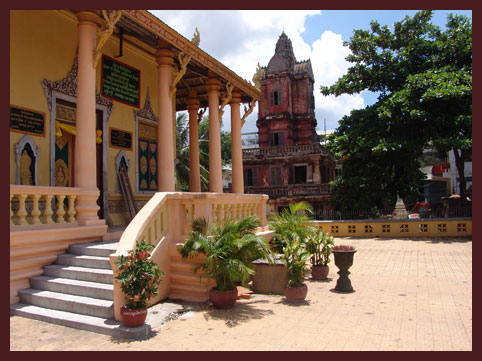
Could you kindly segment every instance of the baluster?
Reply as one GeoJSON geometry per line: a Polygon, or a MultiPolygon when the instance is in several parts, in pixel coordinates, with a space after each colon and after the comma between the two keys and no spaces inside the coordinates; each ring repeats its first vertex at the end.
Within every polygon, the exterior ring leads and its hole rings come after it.
{"type": "Polygon", "coordinates": [[[52,195],[49,194],[44,196],[46,201],[46,208],[44,213],[45,217],[45,222],[43,223],[49,224],[53,224],[54,222],[52,218],[53,215],[52,204],[53,195],[52,195]]]}
{"type": "Polygon", "coordinates": [[[186,204],[186,216],[187,230],[189,233],[192,229],[193,223],[193,204],[186,204]]]}
{"type": "Polygon", "coordinates": [[[69,195],[67,196],[68,200],[68,212],[67,210],[68,217],[67,222],[70,223],[75,222],[75,214],[76,216],[75,203],[76,195],[69,195]]]}
{"type": "Polygon", "coordinates": [[[10,225],[12,226],[16,224],[13,221],[14,211],[13,213],[12,206],[12,202],[15,195],[14,194],[10,194],[10,225]]]}
{"type": "Polygon", "coordinates": [[[242,219],[241,207],[241,203],[240,205],[239,203],[235,205],[236,213],[235,211],[236,215],[236,220],[238,220],[242,219]]]}
{"type": "Polygon", "coordinates": [[[17,213],[18,218],[19,217],[18,221],[18,225],[24,225],[28,224],[26,217],[28,215],[25,202],[27,197],[28,196],[24,194],[20,194],[18,195],[19,203],[19,209],[17,213]]]}
{"type": "Polygon", "coordinates": [[[57,208],[56,213],[57,219],[56,223],[66,223],[64,217],[65,213],[64,204],[65,195],[59,195],[58,198],[57,208]]]}
{"type": "Polygon", "coordinates": [[[36,194],[32,195],[31,196],[33,200],[33,206],[31,214],[32,216],[32,224],[41,224],[40,217],[41,213],[39,207],[39,200],[41,196],[42,195],[36,194]]]}

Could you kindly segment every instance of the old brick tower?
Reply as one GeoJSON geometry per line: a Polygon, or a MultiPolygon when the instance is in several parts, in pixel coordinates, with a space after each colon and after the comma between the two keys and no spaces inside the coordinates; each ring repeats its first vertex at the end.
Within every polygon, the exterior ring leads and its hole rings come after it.
{"type": "Polygon", "coordinates": [[[314,77],[310,60],[297,62],[293,50],[291,41],[283,31],[278,40],[274,54],[267,66],[262,68],[260,80],[262,96],[259,100],[259,111],[257,123],[259,138],[259,148],[244,149],[243,154],[245,193],[261,193],[268,194],[270,198],[268,203],[273,211],[279,211],[290,203],[303,200],[308,202],[318,211],[328,208],[330,189],[328,182],[334,179],[335,163],[333,156],[320,144],[320,139],[316,132],[315,106],[313,93],[314,85],[314,77]]]}

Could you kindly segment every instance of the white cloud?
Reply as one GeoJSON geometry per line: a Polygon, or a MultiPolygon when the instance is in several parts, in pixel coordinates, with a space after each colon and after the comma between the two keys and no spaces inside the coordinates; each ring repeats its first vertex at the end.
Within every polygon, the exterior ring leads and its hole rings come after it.
{"type": "MultiPolygon", "coordinates": [[[[346,72],[348,65],[344,58],[348,55],[349,49],[343,46],[341,36],[330,31],[325,31],[312,45],[304,42],[301,35],[305,30],[305,21],[308,16],[321,14],[321,11],[311,10],[243,10],[239,11],[229,10],[153,10],[155,15],[186,38],[191,39],[197,26],[200,33],[200,48],[224,64],[245,79],[251,81],[253,75],[259,62],[262,66],[266,66],[274,53],[276,43],[283,30],[292,41],[293,48],[297,61],[311,59],[315,80],[314,90],[316,109],[316,117],[318,121],[318,129],[323,129],[323,121],[325,117],[332,130],[337,125],[337,121],[344,115],[349,114],[351,109],[364,107],[364,101],[361,95],[333,97],[323,97],[319,91],[320,85],[329,85],[346,72]]],[[[242,131],[247,132],[257,131],[256,125],[258,106],[247,119],[242,131]]],[[[229,111],[226,106],[223,129],[230,130],[230,124],[229,111]]],[[[243,105],[240,114],[244,114],[243,105]]]]}

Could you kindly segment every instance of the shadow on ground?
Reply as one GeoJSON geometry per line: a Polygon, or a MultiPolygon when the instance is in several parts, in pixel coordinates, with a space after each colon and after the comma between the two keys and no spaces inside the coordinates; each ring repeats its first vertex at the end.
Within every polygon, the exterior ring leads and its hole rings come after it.
{"type": "Polygon", "coordinates": [[[253,307],[253,304],[258,303],[269,303],[269,300],[258,300],[254,299],[246,302],[236,302],[233,308],[229,309],[215,309],[212,305],[207,308],[204,317],[207,320],[211,319],[216,320],[223,320],[228,327],[235,327],[242,324],[254,319],[260,319],[266,316],[271,315],[274,313],[272,310],[264,310],[253,307]]]}

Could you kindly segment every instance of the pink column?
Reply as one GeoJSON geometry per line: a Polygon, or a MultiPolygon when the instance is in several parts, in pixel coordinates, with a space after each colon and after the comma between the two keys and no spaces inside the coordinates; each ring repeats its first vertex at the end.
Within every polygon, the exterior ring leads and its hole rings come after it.
{"type": "Polygon", "coordinates": [[[187,109],[188,107],[189,119],[189,148],[190,152],[189,163],[190,170],[189,181],[189,188],[190,192],[201,192],[200,172],[199,149],[198,124],[197,115],[200,103],[197,97],[196,91],[192,91],[189,95],[187,109]]]}
{"type": "Polygon", "coordinates": [[[77,12],[79,35],[78,64],[76,125],[74,174],[75,186],[82,189],[82,194],[78,196],[76,201],[77,219],[81,225],[104,223],[106,222],[99,219],[97,214],[99,207],[96,202],[100,194],[97,183],[96,141],[95,85],[96,73],[93,64],[93,54],[96,47],[96,33],[98,17],[92,13],[87,11],[77,12]]]}
{"type": "Polygon", "coordinates": [[[232,94],[232,98],[230,103],[231,109],[231,142],[232,164],[232,193],[244,193],[243,167],[242,158],[241,129],[240,105],[241,99],[241,93],[233,91],[232,94]]]}
{"type": "Polygon", "coordinates": [[[174,152],[173,129],[172,103],[169,92],[171,81],[171,69],[173,62],[174,53],[168,48],[159,48],[156,53],[158,66],[158,95],[159,113],[158,136],[158,191],[175,192],[174,152]]]}
{"type": "Polygon", "coordinates": [[[209,191],[221,193],[223,192],[222,177],[221,144],[220,137],[219,102],[219,98],[220,80],[214,77],[210,77],[207,82],[208,94],[209,116],[209,191]]]}

